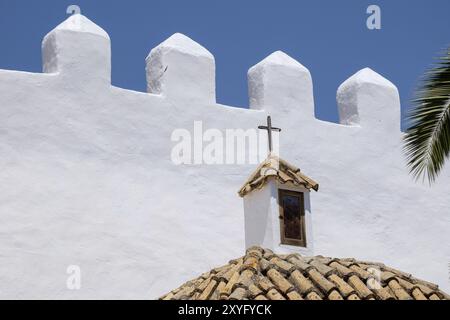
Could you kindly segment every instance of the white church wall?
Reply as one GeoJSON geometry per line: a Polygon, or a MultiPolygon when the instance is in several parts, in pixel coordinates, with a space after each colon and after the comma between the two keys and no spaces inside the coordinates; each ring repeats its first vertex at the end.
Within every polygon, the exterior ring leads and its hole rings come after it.
{"type": "Polygon", "coordinates": [[[277,216],[275,215],[277,206],[277,200],[276,187],[274,181],[269,181],[262,189],[253,191],[244,197],[245,232],[246,248],[257,245],[273,250],[275,248],[274,244],[276,240],[276,225],[278,225],[277,216]]]}
{"type": "Polygon", "coordinates": [[[152,51],[147,60],[148,94],[110,86],[110,48],[108,34],[83,17],[77,25],[72,18],[47,36],[43,46],[44,74],[0,70],[0,178],[3,182],[0,188],[0,298],[155,298],[203,272],[244,254],[245,244],[245,224],[242,200],[236,193],[256,165],[174,165],[171,159],[173,130],[181,128],[191,131],[195,121],[202,121],[204,129],[253,129],[264,123],[267,115],[271,115],[275,125],[283,129],[280,138],[280,155],[320,183],[320,192],[311,194],[315,254],[380,261],[438,284],[449,292],[448,265],[450,258],[450,219],[448,189],[450,180],[448,166],[433,187],[413,182],[407,172],[401,151],[400,102],[394,85],[370,69],[363,70],[343,84],[337,93],[342,124],[328,123],[314,118],[313,86],[310,71],[280,51],[275,53],[249,71],[250,110],[220,105],[215,102],[214,59],[211,54],[188,38],[176,35],[152,51]],[[66,268],[72,265],[80,266],[81,290],[68,290],[66,268]]]}

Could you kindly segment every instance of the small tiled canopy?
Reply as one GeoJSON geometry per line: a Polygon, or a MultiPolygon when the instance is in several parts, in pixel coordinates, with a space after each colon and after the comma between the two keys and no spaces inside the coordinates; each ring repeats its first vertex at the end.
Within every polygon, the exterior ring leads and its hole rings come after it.
{"type": "Polygon", "coordinates": [[[311,189],[318,191],[319,186],[318,183],[301,173],[300,169],[290,164],[286,161],[274,155],[270,155],[263,163],[262,162],[253,174],[248,179],[238,192],[241,197],[243,197],[253,191],[253,190],[260,189],[267,183],[268,179],[275,178],[280,184],[290,183],[296,186],[303,186],[309,190],[311,189]]]}
{"type": "Polygon", "coordinates": [[[388,267],[383,264],[377,263],[357,261],[353,259],[333,259],[320,256],[307,258],[297,254],[285,255],[275,255],[272,251],[258,247],[254,247],[249,249],[244,257],[232,261],[227,265],[214,269],[198,278],[188,282],[179,288],[162,297],[161,300],[240,300],[244,299],[255,300],[400,300],[450,300],[447,294],[439,290],[437,285],[415,278],[408,274],[388,267]]]}

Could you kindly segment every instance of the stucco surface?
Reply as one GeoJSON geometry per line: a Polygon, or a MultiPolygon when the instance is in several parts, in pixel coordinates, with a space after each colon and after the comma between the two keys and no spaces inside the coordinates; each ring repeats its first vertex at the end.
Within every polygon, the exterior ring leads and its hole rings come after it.
{"type": "Polygon", "coordinates": [[[378,261],[436,283],[449,293],[450,232],[449,166],[433,187],[414,182],[407,172],[401,150],[400,103],[396,87],[370,69],[365,69],[339,89],[338,98],[342,124],[323,122],[314,117],[313,81],[309,70],[283,53],[278,51],[249,71],[250,110],[215,104],[214,57],[186,36],[177,35],[151,53],[147,59],[149,93],[134,92],[110,85],[110,41],[105,32],[83,17],[79,28],[70,20],[49,34],[43,44],[44,74],[0,70],[0,298],[136,298],[149,299],[158,297],[197,275],[244,253],[245,239],[243,200],[236,193],[255,165],[174,165],[171,159],[171,133],[178,128],[192,130],[194,121],[203,121],[204,129],[254,128],[265,123],[267,115],[271,115],[275,125],[283,128],[280,138],[280,155],[320,183],[320,192],[310,194],[315,254],[378,261]],[[69,265],[79,265],[82,273],[81,289],[73,291],[66,288],[66,270],[69,265]]]}

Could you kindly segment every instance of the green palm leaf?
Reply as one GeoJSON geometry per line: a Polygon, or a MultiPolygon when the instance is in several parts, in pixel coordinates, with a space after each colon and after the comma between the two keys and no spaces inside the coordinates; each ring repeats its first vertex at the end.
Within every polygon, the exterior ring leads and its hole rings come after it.
{"type": "Polygon", "coordinates": [[[407,119],[411,125],[406,132],[404,139],[404,151],[407,157],[410,173],[417,179],[421,177],[427,178],[430,183],[434,182],[450,153],[450,47],[444,56],[440,58],[438,63],[426,74],[420,89],[417,93],[417,98],[413,102],[413,108],[408,114],[407,119]]]}

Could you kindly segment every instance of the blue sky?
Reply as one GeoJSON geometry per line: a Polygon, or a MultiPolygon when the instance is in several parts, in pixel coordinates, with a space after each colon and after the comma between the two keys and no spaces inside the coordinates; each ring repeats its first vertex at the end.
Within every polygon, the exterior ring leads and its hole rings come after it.
{"type": "Polygon", "coordinates": [[[124,1],[82,0],[77,1],[51,0],[28,1],[18,0],[0,0],[0,69],[12,69],[41,72],[40,44],[45,34],[67,17],[66,9],[71,3],[81,6],[82,13],[105,29],[112,39],[113,61],[113,85],[145,92],[145,57],[152,48],[175,32],[184,33],[207,48],[216,57],[218,103],[246,107],[248,103],[246,74],[249,68],[274,51],[282,50],[298,60],[310,70],[313,76],[317,117],[324,120],[337,121],[336,90],[340,83],[360,69],[368,66],[380,73],[396,84],[400,91],[403,112],[408,108],[415,88],[421,75],[430,67],[437,54],[450,45],[450,0],[398,0],[392,1],[338,0],[279,0],[275,1],[255,0],[192,0],[124,1]],[[366,29],[366,9],[371,4],[380,5],[382,14],[382,29],[373,31],[366,29]]]}

